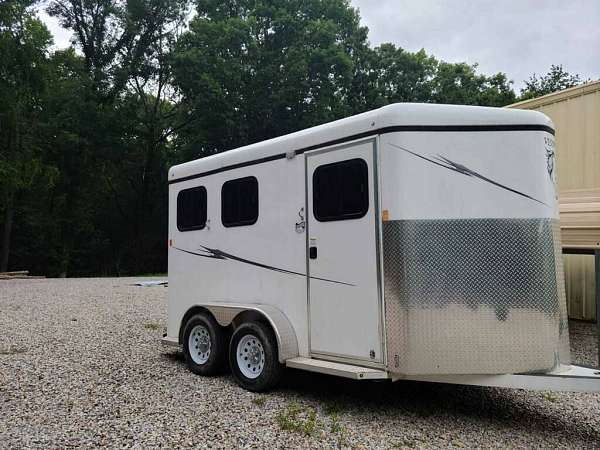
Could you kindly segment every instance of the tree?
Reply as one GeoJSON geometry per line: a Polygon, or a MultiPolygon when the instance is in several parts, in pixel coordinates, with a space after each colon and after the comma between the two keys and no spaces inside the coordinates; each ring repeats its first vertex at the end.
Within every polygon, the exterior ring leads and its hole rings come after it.
{"type": "Polygon", "coordinates": [[[441,61],[438,65],[436,72],[431,84],[432,92],[432,102],[437,103],[458,104],[501,107],[514,102],[516,97],[511,87],[512,82],[508,80],[505,74],[501,73],[489,76],[476,73],[477,64],[471,65],[464,63],[449,63],[441,61]]]}
{"type": "Polygon", "coordinates": [[[520,100],[525,100],[537,97],[562,90],[578,85],[584,82],[578,74],[571,75],[571,74],[564,70],[562,65],[552,65],[548,73],[539,77],[535,73],[525,82],[525,88],[521,89],[521,93],[520,100]]]}
{"type": "Polygon", "coordinates": [[[88,0],[53,0],[47,10],[74,32],[74,42],[82,51],[81,66],[74,55],[63,54],[57,84],[80,91],[78,99],[65,99],[69,108],[57,106],[56,114],[70,117],[71,130],[55,129],[56,134],[62,135],[54,145],[73,155],[68,162],[58,158],[67,184],[62,184],[58,198],[70,206],[60,218],[60,230],[71,230],[59,239],[64,243],[59,265],[62,272],[85,274],[85,270],[119,274],[163,270],[166,265],[165,244],[166,240],[167,172],[172,135],[181,125],[177,93],[172,87],[168,55],[184,24],[187,2],[183,0],[88,0]],[[79,176],[91,172],[97,175],[91,186],[89,178],[79,176]],[[93,259],[98,266],[92,268],[89,262],[77,263],[80,259],[93,259]],[[65,138],[64,130],[70,132],[75,139],[65,138]]]}
{"type": "Polygon", "coordinates": [[[46,187],[52,183],[54,169],[43,165],[37,134],[39,127],[39,117],[42,110],[41,97],[46,87],[46,72],[48,48],[52,41],[49,31],[31,12],[32,0],[12,0],[0,4],[0,190],[2,203],[0,209],[4,211],[2,245],[2,251],[0,257],[0,271],[6,271],[8,266],[14,220],[19,198],[23,192],[33,188],[39,180],[46,179],[46,187]]]}
{"type": "Polygon", "coordinates": [[[381,96],[388,102],[431,102],[431,81],[435,77],[438,65],[438,61],[423,50],[413,53],[407,51],[390,43],[386,43],[374,49],[375,64],[374,71],[375,76],[374,83],[381,96]]]}
{"type": "Polygon", "coordinates": [[[170,25],[174,26],[183,20],[188,0],[52,0],[47,9],[49,14],[58,18],[63,27],[73,30],[75,40],[83,53],[87,70],[99,91],[105,91],[110,98],[122,92],[131,76],[143,70],[156,42],[164,39],[170,25]]]}
{"type": "Polygon", "coordinates": [[[365,111],[391,102],[416,102],[462,104],[489,106],[503,106],[514,102],[515,95],[511,87],[512,82],[502,72],[491,76],[476,73],[477,66],[464,63],[449,63],[441,61],[421,50],[415,53],[409,52],[389,42],[367,51],[361,62],[360,69],[355,77],[355,83],[360,89],[352,95],[365,100],[362,104],[365,111]]]}
{"type": "Polygon", "coordinates": [[[354,67],[353,57],[361,46],[366,45],[366,30],[360,27],[358,14],[351,8],[346,0],[273,0],[267,1],[245,0],[198,0],[197,15],[190,24],[189,30],[179,40],[172,56],[175,84],[179,88],[193,124],[189,133],[181,133],[179,142],[184,144],[185,158],[197,157],[258,141],[333,120],[350,114],[349,97],[354,67]]]}

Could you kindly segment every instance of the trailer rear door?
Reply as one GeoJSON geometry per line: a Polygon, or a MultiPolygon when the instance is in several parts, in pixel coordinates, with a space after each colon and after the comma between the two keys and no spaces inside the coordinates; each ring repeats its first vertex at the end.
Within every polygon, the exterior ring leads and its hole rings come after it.
{"type": "Polygon", "coordinates": [[[310,349],[313,356],[329,359],[340,359],[383,363],[380,289],[378,285],[378,260],[376,219],[378,215],[375,157],[375,139],[363,141],[306,153],[307,169],[307,193],[308,227],[307,240],[309,287],[309,313],[310,349]]]}

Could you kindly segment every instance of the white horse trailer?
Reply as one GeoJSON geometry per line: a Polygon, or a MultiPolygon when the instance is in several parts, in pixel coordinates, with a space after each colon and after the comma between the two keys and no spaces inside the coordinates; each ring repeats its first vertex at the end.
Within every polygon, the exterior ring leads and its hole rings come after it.
{"type": "Polygon", "coordinates": [[[377,110],[172,167],[169,173],[169,265],[168,326],[162,343],[182,347],[190,370],[203,375],[218,373],[228,361],[237,383],[250,390],[265,390],[276,383],[284,366],[359,379],[402,379],[543,389],[600,391],[600,375],[595,369],[571,366],[555,184],[553,123],[542,113],[509,109],[421,104],[393,104],[377,110]]]}

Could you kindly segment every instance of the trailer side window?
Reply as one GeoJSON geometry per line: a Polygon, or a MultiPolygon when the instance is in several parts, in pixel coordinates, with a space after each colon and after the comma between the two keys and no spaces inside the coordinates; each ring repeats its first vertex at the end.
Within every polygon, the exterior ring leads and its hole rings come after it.
{"type": "Polygon", "coordinates": [[[353,219],[362,217],[367,213],[369,205],[368,182],[368,167],[365,161],[359,158],[318,166],[313,173],[313,213],[316,219],[320,222],[353,219]]]}
{"type": "Polygon", "coordinates": [[[231,227],[249,225],[256,223],[259,214],[258,201],[258,182],[255,177],[251,176],[225,182],[222,187],[221,192],[221,214],[222,222],[225,227],[231,227]]]}
{"type": "Polygon", "coordinates": [[[204,186],[181,190],[177,197],[177,227],[179,231],[187,231],[203,229],[205,227],[207,218],[207,192],[204,186]]]}

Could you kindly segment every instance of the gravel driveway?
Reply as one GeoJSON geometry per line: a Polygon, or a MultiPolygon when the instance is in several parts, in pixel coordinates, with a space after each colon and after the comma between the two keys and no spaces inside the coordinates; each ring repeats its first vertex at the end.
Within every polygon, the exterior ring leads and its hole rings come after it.
{"type": "MultiPolygon", "coordinates": [[[[406,382],[357,382],[288,369],[278,390],[268,394],[253,394],[239,388],[228,375],[205,379],[188,372],[179,353],[158,344],[166,318],[166,287],[133,287],[134,278],[0,281],[0,448],[153,447],[368,448],[475,447],[541,447],[600,448],[600,394],[563,394],[406,382]]],[[[591,364],[595,362],[594,328],[591,324],[571,323],[571,341],[576,361],[591,364]]]]}

